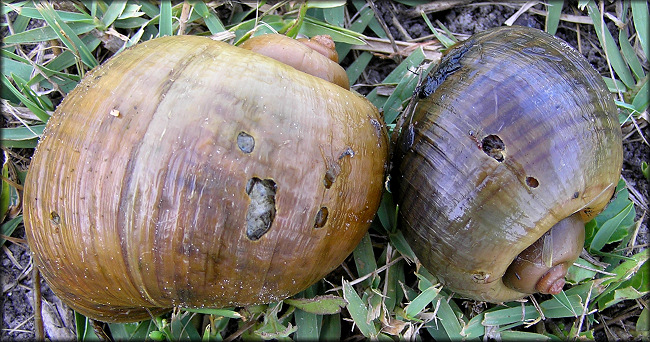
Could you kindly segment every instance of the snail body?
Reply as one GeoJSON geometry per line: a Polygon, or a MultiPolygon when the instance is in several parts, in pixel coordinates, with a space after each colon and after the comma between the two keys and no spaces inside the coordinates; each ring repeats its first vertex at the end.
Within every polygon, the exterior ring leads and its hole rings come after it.
{"type": "Polygon", "coordinates": [[[253,51],[195,35],[156,38],[125,51],[88,73],[79,85],[64,100],[49,121],[31,163],[25,186],[24,214],[28,242],[41,273],[56,295],[77,311],[93,319],[112,322],[138,321],[174,307],[226,307],[265,303],[280,300],[307,288],[341,263],[366,232],[380,202],[388,148],[387,135],[377,109],[361,96],[253,51]]]}
{"type": "Polygon", "coordinates": [[[483,301],[498,302],[518,299],[535,292],[554,293],[561,291],[566,270],[580,254],[584,240],[584,223],[601,211],[611,198],[620,174],[622,163],[622,140],[614,103],[602,79],[584,58],[562,41],[539,30],[523,27],[501,27],[476,34],[448,50],[439,65],[417,89],[412,113],[406,113],[395,150],[394,173],[401,228],[421,263],[448,288],[463,296],[483,301]],[[553,252],[553,246],[564,240],[572,242],[563,250],[553,252]]]}

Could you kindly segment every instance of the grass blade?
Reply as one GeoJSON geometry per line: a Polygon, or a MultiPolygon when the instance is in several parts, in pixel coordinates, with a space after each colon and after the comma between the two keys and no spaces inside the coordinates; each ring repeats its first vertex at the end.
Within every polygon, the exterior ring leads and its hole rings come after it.
{"type": "Polygon", "coordinates": [[[373,323],[366,320],[368,316],[368,309],[352,286],[350,285],[348,281],[343,280],[343,297],[348,303],[347,309],[354,322],[365,337],[374,338],[378,335],[377,329],[373,323]]]}
{"type": "Polygon", "coordinates": [[[640,113],[644,112],[648,107],[650,103],[650,89],[648,79],[645,79],[642,85],[637,94],[632,101],[632,105],[636,111],[640,113]]]}
{"type": "Polygon", "coordinates": [[[540,304],[540,307],[547,318],[577,317],[584,309],[582,301],[582,298],[576,295],[566,296],[566,298],[561,301],[556,298],[550,299],[545,301],[540,304]]]}
{"type": "Polygon", "coordinates": [[[332,39],[336,42],[346,43],[356,45],[365,44],[362,39],[363,35],[348,29],[341,28],[309,17],[305,17],[299,32],[305,35],[311,37],[315,35],[320,35],[325,34],[330,35],[332,39]]]}
{"type": "MultiPolygon", "coordinates": [[[[23,62],[25,60],[21,58],[21,61],[17,61],[6,57],[1,58],[2,63],[1,64],[2,74],[6,76],[11,76],[11,74],[15,74],[24,79],[26,79],[30,77],[34,69],[30,64],[23,62]]],[[[10,54],[9,51],[2,50],[3,54],[10,54]]]]}
{"type": "Polygon", "coordinates": [[[159,30],[159,37],[166,36],[170,36],[173,34],[172,21],[172,6],[170,0],[163,0],[160,4],[159,30]]]}
{"type": "MultiPolygon", "coordinates": [[[[368,25],[374,20],[376,22],[373,11],[368,7],[364,7],[358,15],[358,19],[353,22],[350,26],[349,29],[356,32],[363,32],[368,25]]],[[[337,51],[339,55],[339,60],[343,60],[352,48],[352,44],[337,44],[337,51]]]]}
{"type": "Polygon", "coordinates": [[[502,341],[549,341],[553,338],[541,334],[521,331],[502,331],[500,333],[502,341]]]}
{"type": "Polygon", "coordinates": [[[194,9],[203,19],[211,33],[211,34],[215,34],[226,30],[224,26],[221,22],[210,10],[203,1],[195,1],[191,3],[194,5],[194,9]]]}
{"type": "Polygon", "coordinates": [[[637,35],[642,49],[646,56],[650,56],[650,29],[649,25],[650,21],[650,18],[647,1],[630,1],[631,5],[632,14],[632,18],[637,35]]]}
{"type": "Polygon", "coordinates": [[[391,243],[399,252],[401,254],[411,260],[415,260],[416,257],[413,251],[403,235],[402,231],[399,230],[394,233],[389,234],[389,238],[391,243]]]}
{"type": "MultiPolygon", "coordinates": [[[[494,310],[484,313],[484,318],[482,322],[483,326],[496,326],[512,324],[520,325],[532,320],[539,318],[540,316],[536,309],[531,305],[518,305],[513,307],[494,310]]],[[[575,313],[579,313],[583,312],[582,299],[577,295],[566,296],[571,307],[567,308],[567,303],[562,303],[554,298],[543,302],[540,306],[546,318],[576,317],[575,313]]]]}
{"type": "Polygon", "coordinates": [[[421,15],[430,30],[445,48],[447,48],[455,44],[456,42],[452,39],[440,33],[436,30],[426,14],[427,13],[421,12],[421,15]]]}
{"type": "Polygon", "coordinates": [[[607,244],[614,233],[619,227],[622,221],[627,217],[630,212],[634,209],[633,202],[631,202],[626,206],[615,216],[603,224],[598,230],[595,235],[589,247],[589,251],[599,251],[607,244]]]}
{"type": "MultiPolygon", "coordinates": [[[[323,9],[323,13],[325,21],[333,25],[340,27],[344,27],[345,19],[344,17],[345,13],[345,1],[341,1],[338,6],[329,7],[323,9]]],[[[314,4],[311,1],[310,4],[314,4]]],[[[330,1],[326,1],[329,3],[330,1]]]]}
{"type": "Polygon", "coordinates": [[[323,295],[310,298],[291,298],[284,300],[284,303],[294,306],[302,311],[314,314],[322,315],[335,314],[340,312],[347,304],[343,298],[332,295],[323,295]]]}
{"type": "Polygon", "coordinates": [[[600,11],[594,1],[590,0],[587,5],[588,12],[593,22],[595,30],[601,45],[606,50],[606,56],[615,72],[627,88],[633,88],[635,83],[631,73],[620,52],[610,32],[604,24],[602,20],[600,11]]]}
{"type": "MultiPolygon", "coordinates": [[[[410,71],[416,69],[425,59],[424,51],[420,48],[418,48],[407,58],[399,65],[406,64],[406,72],[395,88],[383,105],[384,117],[386,123],[393,123],[402,111],[403,104],[411,98],[420,79],[420,75],[410,71]]],[[[425,75],[429,72],[428,71],[421,71],[425,75]]]]}
{"type": "MultiPolygon", "coordinates": [[[[20,215],[4,223],[0,226],[0,232],[5,236],[10,236],[22,221],[24,216],[20,215]]],[[[7,239],[1,238],[0,239],[0,246],[3,246],[6,240],[7,239]]]]}
{"type": "MultiPolygon", "coordinates": [[[[4,221],[7,212],[11,202],[11,193],[10,189],[11,185],[4,179],[8,179],[9,175],[8,174],[8,164],[6,158],[3,164],[1,172],[3,178],[1,182],[0,193],[0,220],[4,221]]],[[[4,243],[4,240],[0,245],[1,247],[4,243]]]]}
{"type": "Polygon", "coordinates": [[[440,292],[440,286],[435,285],[428,288],[421,293],[415,298],[405,307],[404,311],[406,316],[405,318],[412,320],[421,312],[425,309],[424,308],[436,298],[440,292]]]}
{"type": "Polygon", "coordinates": [[[81,341],[98,341],[99,339],[95,333],[90,322],[88,318],[77,312],[75,312],[75,319],[76,327],[77,339],[81,341]]]}
{"type": "Polygon", "coordinates": [[[562,0],[549,0],[547,6],[547,11],[548,13],[545,22],[545,28],[546,32],[552,35],[555,35],[560,19],[560,17],[564,1],[562,0]]]}
{"type": "Polygon", "coordinates": [[[619,265],[612,271],[615,275],[603,281],[602,286],[607,286],[606,290],[599,294],[595,300],[590,306],[597,303],[600,310],[604,310],[608,304],[613,304],[612,297],[615,296],[615,291],[624,284],[625,281],[633,277],[646,262],[650,257],[647,251],[641,251],[619,265]]]}
{"type": "Polygon", "coordinates": [[[315,314],[303,311],[304,310],[296,310],[294,313],[295,318],[295,322],[298,329],[293,335],[293,339],[299,341],[314,341],[318,340],[320,334],[319,323],[319,317],[315,314]]]}
{"type": "Polygon", "coordinates": [[[156,331],[157,327],[152,320],[147,320],[142,322],[136,323],[127,323],[125,324],[109,323],[109,325],[112,337],[117,341],[145,341],[149,335],[150,331],[156,331]]]}
{"type": "Polygon", "coordinates": [[[19,91],[18,91],[4,74],[0,76],[2,76],[2,83],[4,88],[9,90],[33,113],[43,122],[47,122],[50,116],[41,108],[26,97],[19,91]]]}
{"type": "MultiPolygon", "coordinates": [[[[62,11],[55,10],[56,14],[64,21],[69,22],[93,21],[93,17],[85,13],[72,12],[62,11]]],[[[44,20],[44,18],[40,12],[36,8],[29,6],[25,6],[14,10],[19,14],[26,17],[34,19],[44,20]]],[[[6,5],[9,7],[16,8],[10,4],[6,5]]],[[[18,29],[14,32],[20,32],[18,29]]]]}
{"type": "Polygon", "coordinates": [[[43,133],[45,126],[44,124],[26,127],[26,126],[19,127],[1,128],[0,132],[2,136],[3,146],[5,141],[15,141],[30,140],[35,138],[39,138],[43,133]]]}
{"type": "Polygon", "coordinates": [[[127,5],[127,1],[112,1],[109,6],[101,20],[101,21],[104,26],[104,28],[108,28],[122,13],[127,5]]]}
{"type": "Polygon", "coordinates": [[[237,312],[232,310],[226,309],[220,309],[198,308],[185,308],[182,310],[190,312],[206,314],[231,318],[235,318],[238,319],[243,317],[237,312]]]}
{"type": "Polygon", "coordinates": [[[57,14],[50,3],[41,3],[36,7],[44,18],[48,25],[52,27],[60,40],[70,49],[75,52],[75,55],[79,55],[83,63],[90,68],[94,68],[99,64],[88,48],[77,35],[57,14]]]}
{"type": "Polygon", "coordinates": [[[358,79],[363,72],[367,67],[369,63],[372,58],[372,54],[368,52],[363,52],[346,70],[350,84],[354,84],[358,79]]]}
{"type": "Polygon", "coordinates": [[[621,48],[621,52],[624,59],[627,63],[631,69],[637,79],[642,79],[645,75],[643,68],[636,54],[634,49],[628,40],[629,39],[626,30],[619,30],[619,44],[621,48]]]}
{"type": "Polygon", "coordinates": [[[320,335],[320,341],[341,341],[341,319],[340,314],[331,315],[323,316],[320,335]]]}
{"type": "Polygon", "coordinates": [[[369,100],[378,108],[383,108],[386,124],[392,124],[398,115],[402,102],[413,95],[413,91],[417,85],[418,76],[411,71],[418,67],[425,59],[424,53],[421,48],[416,50],[393,70],[383,81],[384,84],[397,84],[400,89],[395,89],[390,97],[382,96],[377,93],[377,88],[374,89],[365,97],[369,100]]]}
{"type": "Polygon", "coordinates": [[[444,297],[439,299],[440,302],[437,313],[440,320],[445,331],[449,337],[453,340],[457,340],[462,337],[461,333],[462,327],[459,320],[451,306],[449,302],[444,297]]]}
{"type": "MultiPolygon", "coordinates": [[[[21,32],[8,36],[4,38],[4,44],[7,45],[17,44],[36,43],[56,39],[59,37],[52,27],[48,26],[45,26],[21,32]]],[[[69,27],[76,35],[80,35],[89,32],[96,27],[94,23],[76,22],[74,23],[70,23],[69,27]]]]}
{"type": "MultiPolygon", "coordinates": [[[[372,243],[370,237],[367,232],[362,239],[353,252],[354,259],[357,270],[357,276],[360,277],[364,276],[372,272],[377,269],[377,266],[375,258],[372,247],[372,243]]],[[[370,286],[372,279],[368,278],[361,283],[365,286],[370,286]]]]}
{"type": "Polygon", "coordinates": [[[472,318],[470,320],[461,330],[460,334],[466,339],[474,339],[479,337],[485,334],[485,326],[481,324],[484,319],[484,313],[480,313],[472,318]]]}
{"type": "Polygon", "coordinates": [[[393,312],[398,303],[402,302],[404,295],[400,283],[405,283],[404,261],[399,261],[394,264],[388,269],[386,277],[386,296],[384,299],[384,304],[386,308],[389,312],[393,312]]]}

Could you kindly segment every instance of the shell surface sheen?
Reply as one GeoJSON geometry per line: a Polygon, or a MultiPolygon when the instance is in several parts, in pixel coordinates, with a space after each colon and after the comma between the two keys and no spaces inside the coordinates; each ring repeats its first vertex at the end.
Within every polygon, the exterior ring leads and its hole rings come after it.
{"type": "Polygon", "coordinates": [[[280,300],[307,288],[341,263],[365,234],[380,202],[388,145],[386,131],[377,109],[361,96],[253,52],[202,37],[178,36],[150,40],[123,52],[89,73],[59,107],[49,121],[32,161],[26,182],[24,209],[28,240],[42,274],[55,293],[74,309],[99,321],[137,321],[173,307],[223,307],[265,303],[280,300]]]}
{"type": "Polygon", "coordinates": [[[396,152],[395,175],[401,227],[420,261],[446,286],[462,295],[482,301],[499,302],[517,299],[527,295],[503,286],[501,278],[511,261],[559,221],[579,211],[585,221],[602,210],[609,200],[619,179],[622,162],[621,134],[615,105],[601,77],[582,56],[562,41],[539,30],[522,27],[502,27],[477,34],[448,50],[437,68],[419,88],[412,117],[405,118],[396,152]]]}

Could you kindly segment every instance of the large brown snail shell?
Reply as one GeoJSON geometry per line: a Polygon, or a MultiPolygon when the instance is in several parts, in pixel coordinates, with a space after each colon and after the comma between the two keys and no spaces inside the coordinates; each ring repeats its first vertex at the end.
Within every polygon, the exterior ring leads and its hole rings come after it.
{"type": "Polygon", "coordinates": [[[75,310],[94,319],[117,322],[138,321],[174,307],[216,307],[239,306],[277,301],[305,289],[339,265],[365,234],[380,202],[388,148],[387,135],[377,109],[362,96],[252,51],[202,37],[178,36],[152,39],[124,52],[89,73],[59,106],[49,122],[33,158],[26,181],[24,210],[28,241],[38,267],[54,292],[75,310]]]}
{"type": "Polygon", "coordinates": [[[557,293],[562,289],[564,274],[580,253],[584,240],[584,223],[602,210],[613,194],[622,167],[622,142],[616,107],[601,77],[584,58],[562,41],[539,30],[523,27],[501,27],[476,34],[448,51],[439,65],[418,88],[413,113],[405,113],[396,152],[394,179],[399,206],[400,224],[411,246],[424,266],[438,277],[446,287],[464,296],[484,301],[497,302],[519,299],[532,292],[557,293]],[[563,242],[568,242],[563,250],[553,250],[555,245],[561,246],[563,242]]]}

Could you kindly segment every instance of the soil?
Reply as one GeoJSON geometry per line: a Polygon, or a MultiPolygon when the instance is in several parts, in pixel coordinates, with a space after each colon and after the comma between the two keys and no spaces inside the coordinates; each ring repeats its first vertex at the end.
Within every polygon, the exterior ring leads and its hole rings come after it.
{"type": "MultiPolygon", "coordinates": [[[[2,264],[0,271],[2,281],[3,297],[2,305],[3,327],[0,338],[4,340],[34,340],[34,293],[32,265],[30,253],[24,238],[24,230],[21,224],[12,235],[12,241],[7,241],[2,248],[2,264]]],[[[462,4],[443,11],[427,14],[430,21],[435,25],[438,21],[461,38],[492,27],[500,26],[518,10],[523,3],[515,5],[482,3],[462,4]]],[[[641,162],[646,161],[650,152],[650,147],[642,141],[640,132],[647,138],[649,135],[647,122],[640,122],[640,131],[630,123],[622,128],[627,136],[624,141],[624,160],[622,176],[626,181],[636,199],[637,220],[647,211],[648,181],[641,174],[641,162]]],[[[384,1],[376,1],[376,8],[395,40],[409,40],[430,36],[431,32],[421,16],[412,17],[408,15],[409,7],[396,2],[384,1]]],[[[45,283],[41,281],[45,335],[52,340],[71,340],[75,338],[74,314],[53,295],[45,283]]],[[[580,50],[601,74],[608,74],[608,68],[600,50],[596,47],[599,43],[591,25],[580,25],[581,46],[578,45],[575,23],[561,22],[557,35],[575,48],[580,50]]],[[[394,59],[376,57],[358,83],[369,84],[377,84],[399,63],[394,59]]],[[[544,29],[544,17],[526,12],[516,20],[515,24],[544,29]]],[[[647,214],[640,227],[637,244],[648,244],[647,214]]],[[[623,304],[613,308],[602,314],[611,317],[631,312],[629,305],[623,304]]],[[[624,333],[626,319],[622,319],[616,326],[609,330],[622,338],[627,337],[624,333]]],[[[577,1],[566,1],[563,10],[571,15],[577,7],[577,1]]],[[[604,334],[605,329],[598,329],[596,333],[596,340],[605,340],[613,336],[604,334]]],[[[352,62],[352,56],[341,62],[345,66],[352,62]]],[[[28,152],[13,150],[14,153],[28,156],[28,152]]],[[[367,92],[369,88],[360,87],[356,89],[362,93],[367,92]]],[[[535,5],[536,9],[545,10],[544,5],[535,5]]],[[[353,5],[348,5],[351,14],[355,11],[353,5]]],[[[224,16],[229,15],[229,11],[220,9],[224,16]]],[[[340,268],[333,274],[339,274],[343,272],[340,268]]],[[[373,35],[370,30],[366,34],[373,35]]]]}

